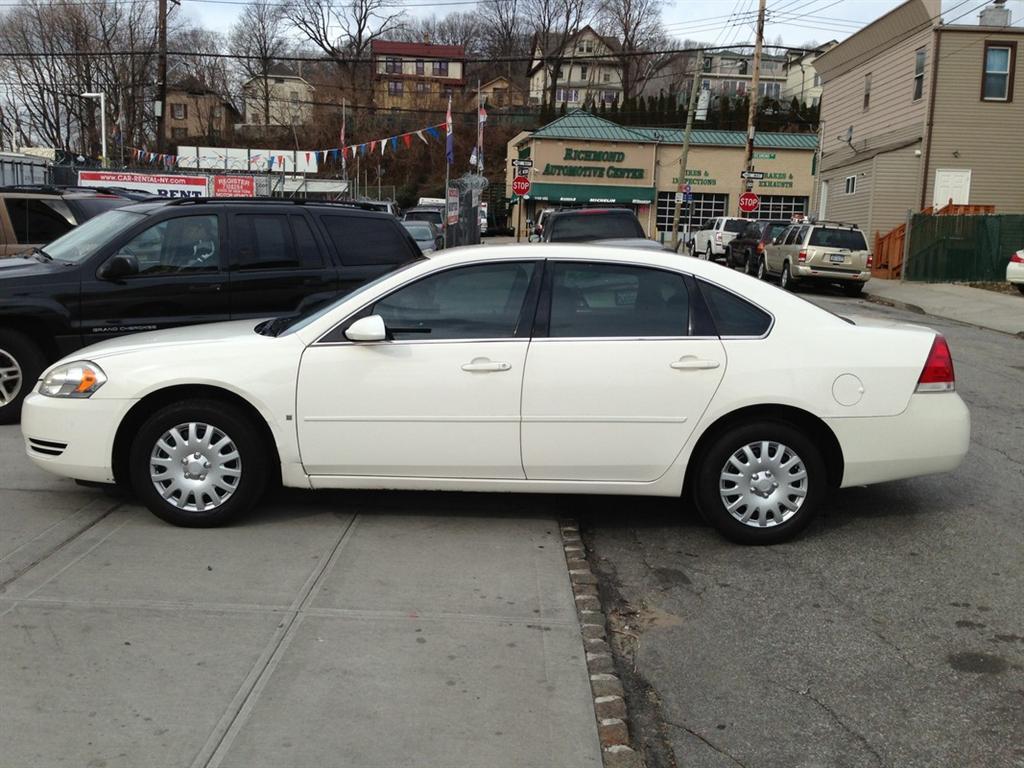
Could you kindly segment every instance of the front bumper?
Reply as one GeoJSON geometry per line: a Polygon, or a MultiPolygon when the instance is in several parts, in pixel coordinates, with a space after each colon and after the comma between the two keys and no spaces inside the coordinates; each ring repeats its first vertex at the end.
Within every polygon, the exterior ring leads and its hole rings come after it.
{"type": "Polygon", "coordinates": [[[46,397],[34,391],[23,402],[21,427],[28,456],[37,466],[51,473],[75,479],[104,483],[114,483],[112,463],[114,441],[118,427],[128,411],[138,401],[127,399],[67,399],[46,397]]]}
{"type": "Polygon", "coordinates": [[[841,487],[870,484],[954,470],[960,464],[968,451],[970,440],[970,416],[967,407],[956,392],[913,394],[907,408],[899,415],[888,417],[841,417],[824,419],[839,441],[843,455],[845,468],[841,487]]]}

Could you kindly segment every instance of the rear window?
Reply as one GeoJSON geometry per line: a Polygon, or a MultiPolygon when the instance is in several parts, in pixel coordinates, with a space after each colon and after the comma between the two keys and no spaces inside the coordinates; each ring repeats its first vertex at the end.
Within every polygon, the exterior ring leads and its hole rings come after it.
{"type": "Polygon", "coordinates": [[[550,224],[551,232],[549,240],[555,242],[596,240],[603,239],[645,238],[641,225],[631,213],[602,213],[562,215],[554,217],[550,224]]]}
{"type": "Polygon", "coordinates": [[[744,220],[734,219],[726,220],[724,224],[724,230],[728,232],[739,233],[743,231],[747,226],[748,222],[744,220]]]}
{"type": "Polygon", "coordinates": [[[62,236],[71,230],[75,223],[67,218],[69,213],[59,201],[28,198],[7,198],[6,205],[9,217],[18,244],[46,244],[62,236]]]}
{"type": "Polygon", "coordinates": [[[860,250],[868,250],[863,233],[857,230],[817,227],[812,230],[808,245],[849,250],[853,251],[860,250]]]}
{"type": "Polygon", "coordinates": [[[100,214],[132,203],[132,201],[125,198],[110,196],[104,197],[64,199],[66,203],[74,214],[76,219],[79,224],[100,214]]]}
{"type": "Polygon", "coordinates": [[[441,211],[410,211],[405,214],[404,219],[408,221],[420,221],[433,223],[439,225],[443,224],[443,217],[441,211]]]}
{"type": "Polygon", "coordinates": [[[399,227],[395,220],[368,216],[336,216],[326,215],[322,219],[344,266],[382,265],[398,265],[418,257],[418,253],[413,253],[405,231],[399,227]]]}

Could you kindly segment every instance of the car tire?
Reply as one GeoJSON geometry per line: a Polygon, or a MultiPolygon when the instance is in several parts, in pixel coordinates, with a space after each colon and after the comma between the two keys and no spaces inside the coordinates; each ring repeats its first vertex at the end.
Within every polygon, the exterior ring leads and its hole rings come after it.
{"type": "Polygon", "coordinates": [[[795,289],[794,281],[791,274],[789,262],[784,262],[780,278],[780,287],[788,291],[794,291],[795,289]]]}
{"type": "Polygon", "coordinates": [[[220,400],[203,399],[169,405],[154,412],[140,427],[130,449],[129,472],[133,489],[143,503],[159,518],[174,525],[185,527],[211,527],[221,525],[254,508],[264,493],[270,472],[269,447],[257,426],[238,406],[220,400]]]}
{"type": "Polygon", "coordinates": [[[702,516],[726,538],[739,544],[776,544],[791,539],[804,530],[820,509],[829,490],[826,468],[819,449],[800,431],[787,422],[766,420],[732,427],[716,437],[702,454],[696,473],[696,498],[702,516]]]}
{"type": "Polygon", "coordinates": [[[13,329],[0,329],[0,424],[13,424],[19,421],[23,401],[46,366],[46,359],[41,351],[29,337],[13,329]]]}
{"type": "Polygon", "coordinates": [[[1018,290],[1021,294],[1024,294],[1024,283],[1017,283],[1016,286],[1018,290]]]}
{"type": "Polygon", "coordinates": [[[712,246],[710,243],[707,246],[706,251],[703,259],[709,261],[709,262],[714,261],[714,256],[712,246]]]}
{"type": "Polygon", "coordinates": [[[756,277],[761,280],[767,281],[769,277],[765,258],[762,254],[758,261],[756,277]]]}
{"type": "Polygon", "coordinates": [[[861,296],[864,288],[864,283],[848,283],[843,286],[843,293],[848,297],[855,298],[861,296]]]}

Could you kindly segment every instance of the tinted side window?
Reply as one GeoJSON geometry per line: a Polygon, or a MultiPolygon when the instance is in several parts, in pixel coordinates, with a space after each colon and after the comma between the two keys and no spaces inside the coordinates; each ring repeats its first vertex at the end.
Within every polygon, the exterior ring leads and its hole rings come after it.
{"type": "Polygon", "coordinates": [[[719,336],[762,336],[771,325],[771,317],[767,313],[732,293],[704,281],[699,281],[700,289],[710,311],[719,336]]]}
{"type": "Polygon", "coordinates": [[[118,250],[120,254],[134,256],[139,262],[139,274],[145,276],[173,273],[215,272],[219,270],[219,233],[218,218],[215,214],[179,217],[165,220],[146,229],[118,250]]]}
{"type": "Polygon", "coordinates": [[[300,215],[291,215],[290,219],[295,239],[295,246],[301,268],[320,268],[324,265],[323,255],[318,245],[309,223],[305,217],[300,215]]]}
{"type": "Polygon", "coordinates": [[[794,243],[796,239],[799,229],[798,227],[792,227],[788,232],[785,237],[784,244],[789,245],[794,243]]]}
{"type": "Polygon", "coordinates": [[[357,216],[328,216],[321,217],[344,266],[377,265],[396,265],[414,258],[404,234],[397,223],[386,219],[357,216]]]}
{"type": "Polygon", "coordinates": [[[689,298],[683,277],[675,273],[654,269],[598,263],[555,263],[552,268],[551,302],[549,336],[554,337],[597,337],[686,336],[689,324],[689,298]]]}
{"type": "Polygon", "coordinates": [[[248,270],[255,269],[293,268],[299,265],[287,216],[282,214],[236,214],[232,221],[233,252],[232,267],[248,270]]]}
{"type": "Polygon", "coordinates": [[[47,243],[69,232],[75,226],[66,217],[46,201],[26,198],[8,198],[5,202],[16,238],[19,243],[47,243]]]}
{"type": "Polygon", "coordinates": [[[375,303],[370,312],[381,316],[395,340],[473,339],[511,338],[515,335],[524,300],[535,266],[533,262],[513,262],[462,267],[445,271],[419,280],[394,292],[375,303]]]}

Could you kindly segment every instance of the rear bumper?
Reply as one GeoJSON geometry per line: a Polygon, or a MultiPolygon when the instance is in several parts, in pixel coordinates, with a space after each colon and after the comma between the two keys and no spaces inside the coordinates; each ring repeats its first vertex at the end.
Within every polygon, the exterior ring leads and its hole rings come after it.
{"type": "Polygon", "coordinates": [[[115,435],[124,416],[136,401],[125,399],[63,399],[46,397],[34,392],[25,399],[22,412],[21,427],[27,454],[32,461],[43,470],[69,478],[105,483],[113,483],[112,455],[115,435]]]}
{"type": "Polygon", "coordinates": [[[970,441],[970,417],[968,409],[956,392],[913,394],[906,410],[897,416],[860,418],[825,418],[839,441],[844,459],[844,473],[841,487],[870,484],[953,470],[962,462],[968,450],[970,441]]]}
{"type": "Polygon", "coordinates": [[[867,282],[871,276],[871,270],[851,271],[841,271],[822,267],[815,265],[803,265],[797,264],[793,266],[792,273],[795,278],[808,281],[817,280],[825,282],[867,282]]]}

